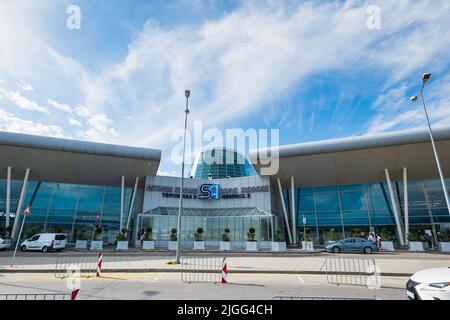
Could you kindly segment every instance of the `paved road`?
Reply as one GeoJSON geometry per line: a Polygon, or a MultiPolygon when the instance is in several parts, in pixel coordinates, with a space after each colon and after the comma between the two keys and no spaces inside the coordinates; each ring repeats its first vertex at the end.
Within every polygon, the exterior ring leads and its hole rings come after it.
{"type": "MultiPolygon", "coordinates": [[[[94,300],[113,299],[137,299],[141,300],[154,299],[177,299],[193,300],[198,299],[215,300],[232,299],[230,300],[255,299],[267,300],[276,295],[299,296],[322,296],[353,297],[371,297],[375,295],[380,298],[389,300],[396,299],[405,299],[404,288],[407,278],[391,277],[381,279],[382,289],[372,290],[364,287],[340,286],[328,284],[325,277],[320,275],[268,274],[229,274],[229,284],[199,283],[186,283],[181,281],[180,273],[128,273],[106,274],[100,278],[82,278],[81,283],[80,298],[94,300]]],[[[57,279],[51,274],[2,274],[0,278],[0,293],[67,293],[71,291],[66,285],[73,282],[62,279],[57,279]]]]}

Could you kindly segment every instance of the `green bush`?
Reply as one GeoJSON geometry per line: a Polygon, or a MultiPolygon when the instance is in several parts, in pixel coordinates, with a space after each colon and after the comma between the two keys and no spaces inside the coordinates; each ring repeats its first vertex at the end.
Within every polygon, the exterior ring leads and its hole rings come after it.
{"type": "Polygon", "coordinates": [[[102,240],[101,233],[102,235],[103,229],[101,227],[97,227],[94,232],[94,240],[102,240]]]}
{"type": "Polygon", "coordinates": [[[198,229],[197,227],[197,230],[195,234],[195,241],[203,241],[202,236],[203,230],[200,226],[198,229]]]}
{"type": "Polygon", "coordinates": [[[448,229],[441,229],[439,232],[439,240],[442,242],[449,242],[450,240],[450,230],[448,229]]]}
{"type": "Polygon", "coordinates": [[[408,242],[409,241],[420,241],[420,236],[418,232],[416,231],[410,231],[407,235],[408,242]]]}
{"type": "Polygon", "coordinates": [[[152,227],[147,227],[145,231],[145,240],[151,241],[153,240],[152,237],[152,227]]]}
{"type": "Polygon", "coordinates": [[[126,228],[122,228],[120,232],[117,235],[117,240],[120,241],[124,241],[128,240],[127,235],[128,230],[126,228]]]}
{"type": "Polygon", "coordinates": [[[76,235],[77,240],[87,240],[86,231],[85,229],[80,229],[82,230],[77,230],[76,235]]]}
{"type": "Polygon", "coordinates": [[[226,242],[230,241],[229,236],[230,230],[229,228],[225,228],[224,231],[224,233],[222,235],[222,241],[226,242]]]}
{"type": "Polygon", "coordinates": [[[252,241],[256,241],[255,239],[256,233],[255,235],[256,231],[254,227],[250,227],[247,234],[247,241],[254,242],[252,241]]]}
{"type": "Polygon", "coordinates": [[[172,228],[171,230],[170,239],[172,241],[177,241],[177,230],[176,228],[172,228]]]}
{"type": "Polygon", "coordinates": [[[275,233],[274,238],[274,242],[282,242],[282,232],[281,230],[277,230],[275,233]]]}
{"type": "Polygon", "coordinates": [[[331,241],[335,241],[339,240],[339,235],[334,228],[333,228],[329,230],[328,235],[328,240],[331,241]]]}
{"type": "Polygon", "coordinates": [[[312,238],[310,236],[310,228],[308,227],[307,226],[304,230],[303,241],[312,241],[312,238]]]}
{"type": "Polygon", "coordinates": [[[380,235],[382,239],[382,240],[391,241],[393,237],[392,232],[388,230],[384,229],[382,229],[380,233],[380,235]]]}

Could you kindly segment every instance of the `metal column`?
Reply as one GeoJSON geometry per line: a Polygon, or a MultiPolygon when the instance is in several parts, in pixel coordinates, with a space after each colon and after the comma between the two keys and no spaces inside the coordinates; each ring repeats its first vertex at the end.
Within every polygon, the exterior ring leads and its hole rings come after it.
{"type": "Polygon", "coordinates": [[[278,177],[277,180],[280,195],[281,199],[282,207],[284,215],[286,226],[286,228],[288,232],[289,243],[293,244],[291,233],[288,217],[286,209],[286,207],[283,195],[280,179],[278,177]]]}
{"type": "Polygon", "coordinates": [[[31,169],[27,168],[25,174],[21,191],[15,217],[12,231],[11,236],[12,239],[15,240],[18,224],[20,217],[27,187],[30,170],[31,169]]]}
{"type": "Polygon", "coordinates": [[[397,229],[398,235],[400,240],[400,244],[403,245],[405,244],[404,239],[403,231],[400,222],[398,207],[397,201],[396,201],[393,190],[391,180],[390,178],[388,169],[385,169],[385,173],[387,185],[388,185],[389,193],[393,211],[397,229]]]}
{"type": "Polygon", "coordinates": [[[408,239],[409,229],[409,213],[408,194],[408,184],[407,173],[407,169],[405,166],[403,169],[403,177],[404,205],[403,204],[404,212],[404,217],[405,237],[405,243],[407,244],[409,243],[408,239]]]}
{"type": "Polygon", "coordinates": [[[136,196],[139,179],[138,176],[135,181],[134,187],[133,191],[130,205],[128,215],[126,227],[127,231],[129,228],[132,211],[134,205],[135,197],[136,196]]]}
{"type": "Polygon", "coordinates": [[[120,207],[120,231],[123,227],[123,221],[124,197],[124,192],[125,178],[123,175],[121,178],[121,190],[120,207]]]}
{"type": "Polygon", "coordinates": [[[5,227],[9,227],[10,223],[10,200],[11,182],[11,167],[7,167],[7,177],[6,196],[5,224],[5,227]]]}
{"type": "Polygon", "coordinates": [[[292,238],[294,243],[297,243],[296,230],[296,219],[295,200],[295,196],[294,181],[294,177],[291,177],[291,210],[292,234],[292,238]]]}

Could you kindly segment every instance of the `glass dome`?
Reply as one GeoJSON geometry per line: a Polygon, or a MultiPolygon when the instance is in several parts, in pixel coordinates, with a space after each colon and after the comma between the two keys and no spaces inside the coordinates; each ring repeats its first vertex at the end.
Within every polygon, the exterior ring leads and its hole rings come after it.
{"type": "Polygon", "coordinates": [[[196,179],[208,179],[210,174],[212,179],[218,179],[239,177],[252,176],[257,175],[256,171],[251,163],[246,158],[236,151],[217,148],[206,150],[198,154],[194,160],[192,168],[189,177],[192,177],[196,179]]]}

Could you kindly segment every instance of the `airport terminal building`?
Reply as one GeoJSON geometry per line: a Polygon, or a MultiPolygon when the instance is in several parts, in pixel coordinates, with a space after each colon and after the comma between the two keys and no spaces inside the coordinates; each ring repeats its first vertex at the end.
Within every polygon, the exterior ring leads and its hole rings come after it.
{"type": "MultiPolygon", "coordinates": [[[[234,150],[216,149],[206,150],[197,156],[184,184],[181,239],[183,246],[192,247],[197,228],[202,227],[207,247],[216,248],[225,229],[230,229],[230,239],[238,247],[245,246],[248,229],[254,227],[260,247],[268,247],[276,234],[281,234],[288,244],[296,245],[306,236],[319,246],[334,238],[375,231],[403,246],[407,239],[406,234],[420,236],[429,231],[437,243],[440,230],[450,228],[450,216],[446,206],[427,129],[416,129],[404,131],[297,144],[277,147],[279,158],[279,171],[271,176],[260,176],[263,160],[255,150],[249,157],[256,160],[254,165],[234,150]],[[230,163],[210,161],[226,155],[234,160],[230,163]]],[[[158,150],[0,132],[0,231],[17,239],[25,207],[30,205],[31,215],[27,216],[22,238],[41,232],[63,232],[68,234],[69,243],[74,243],[79,233],[91,233],[96,226],[102,227],[103,243],[114,245],[119,230],[126,227],[130,243],[138,245],[139,236],[146,227],[152,227],[156,247],[167,247],[171,229],[176,228],[179,199],[180,178],[157,175],[162,153],[158,150]]],[[[435,135],[444,172],[450,175],[450,127],[435,128],[435,135]]]]}

